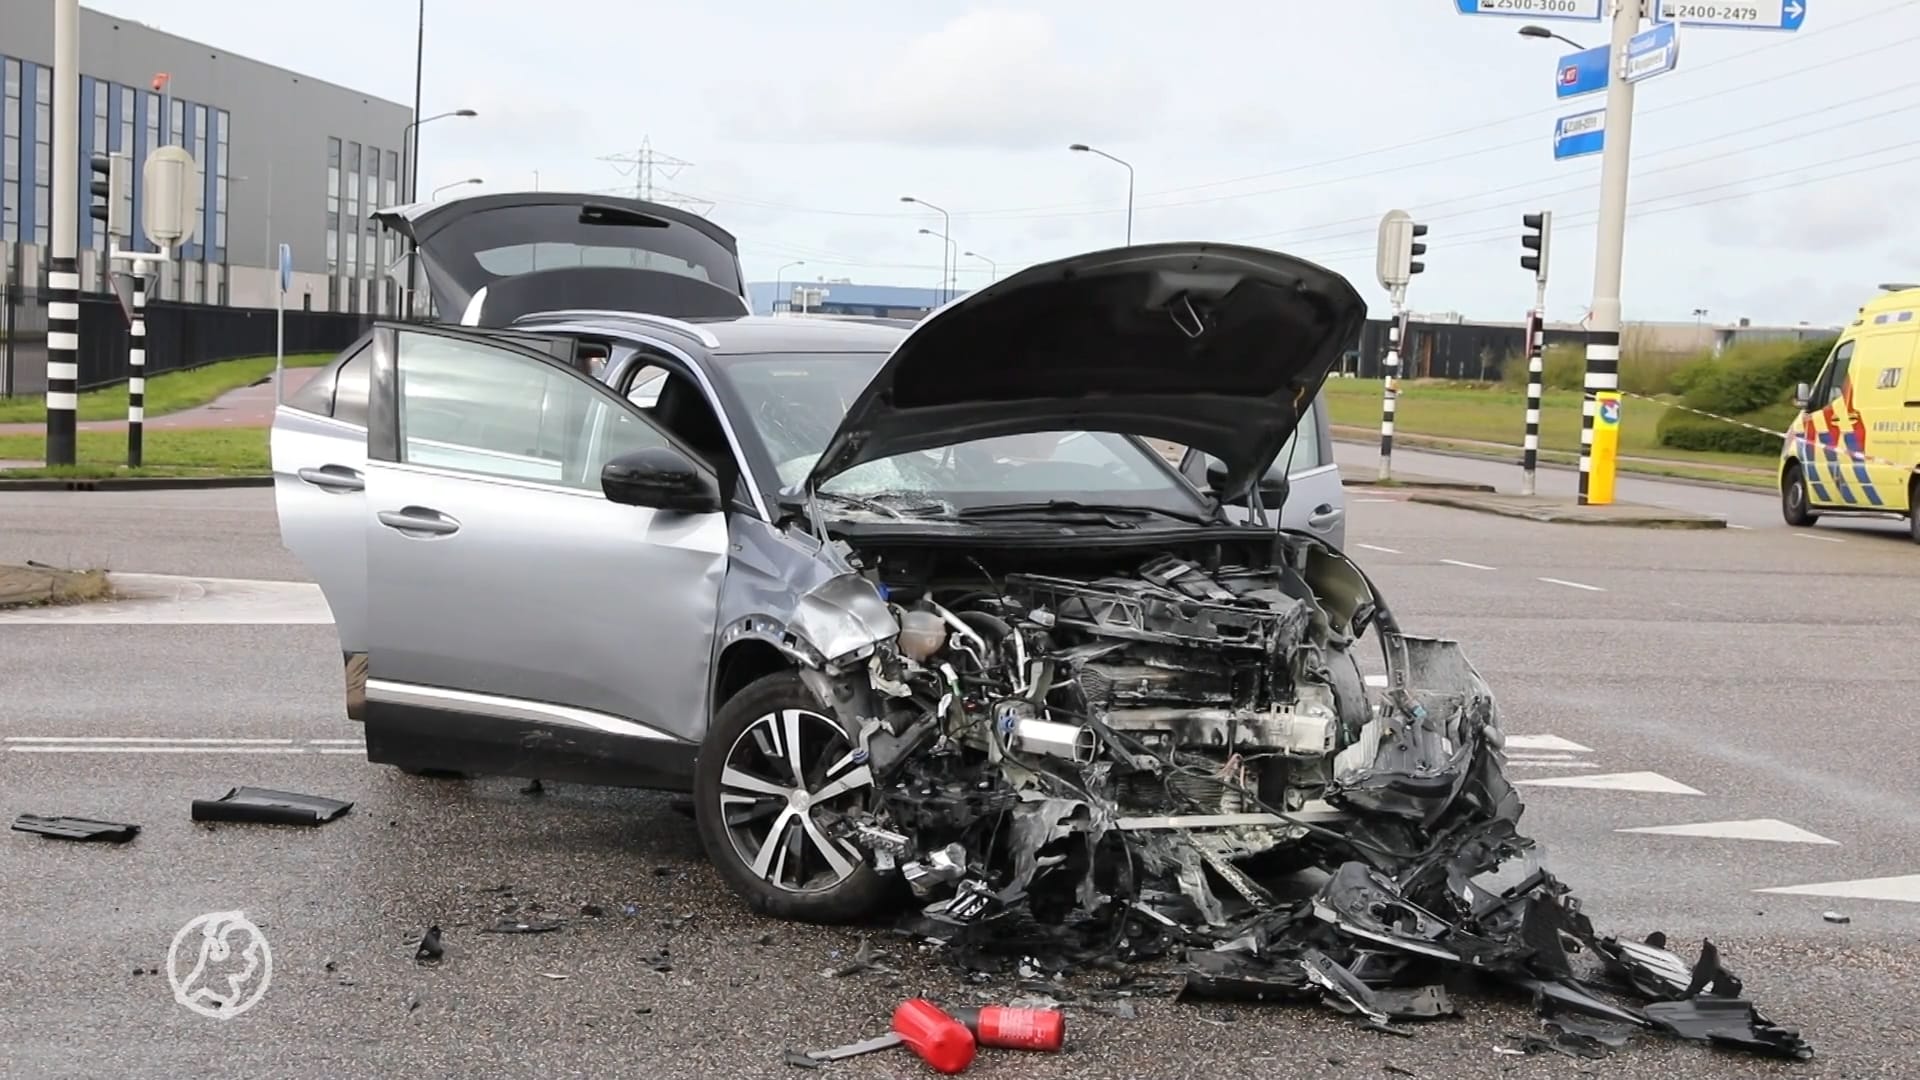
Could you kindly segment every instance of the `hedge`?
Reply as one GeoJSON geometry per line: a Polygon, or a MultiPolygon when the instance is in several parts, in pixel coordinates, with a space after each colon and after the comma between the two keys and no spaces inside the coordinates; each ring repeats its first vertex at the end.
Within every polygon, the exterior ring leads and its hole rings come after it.
{"type": "Polygon", "coordinates": [[[1798,412],[1792,405],[1773,405],[1735,418],[1767,429],[1772,433],[1756,431],[1720,420],[1672,409],[1662,418],[1656,429],[1659,442],[1662,446],[1683,450],[1777,456],[1783,449],[1783,434],[1798,412]]]}

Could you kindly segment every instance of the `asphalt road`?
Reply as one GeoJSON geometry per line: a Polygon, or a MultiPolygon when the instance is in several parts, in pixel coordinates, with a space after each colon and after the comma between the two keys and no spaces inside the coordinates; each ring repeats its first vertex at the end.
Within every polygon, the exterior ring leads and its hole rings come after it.
{"type": "MultiPolygon", "coordinates": [[[[659,796],[555,786],[531,796],[515,780],[429,781],[366,765],[339,707],[337,648],[326,625],[0,624],[0,811],[85,814],[143,824],[127,846],[71,844],[13,833],[0,841],[0,920],[8,929],[0,978],[0,1056],[9,1077],[231,1075],[784,1076],[784,1050],[825,1047],[880,1032],[899,998],[924,991],[958,1003],[1016,994],[1006,983],[970,987],[910,946],[876,937],[898,975],[824,976],[857,948],[858,933],[774,923],[745,914],[702,860],[690,825],[659,796]],[[175,933],[199,914],[230,909],[260,922],[273,951],[272,985],[253,1009],[223,1023],[176,1005],[162,968],[175,933]],[[354,800],[348,816],[315,829],[192,824],[187,804],[245,783],[354,800]],[[504,915],[564,918],[563,930],[527,936],[480,932],[504,915]],[[448,957],[434,968],[414,964],[411,944],[430,923],[444,929],[448,957]]],[[[1651,1040],[1599,1062],[1495,1054],[1507,1033],[1538,1030],[1523,1004],[1469,996],[1464,1019],[1423,1025],[1409,1041],[1368,1033],[1324,1009],[1195,1005],[1143,998],[1133,1020],[1070,1012],[1068,1053],[1055,1057],[984,1051],[971,1075],[1026,1078],[1167,1075],[1383,1077],[1390,1065],[1418,1076],[1905,1076],[1920,1050],[1908,1013],[1920,924],[1920,882],[1905,884],[1904,900],[1757,891],[1920,874],[1920,810],[1911,797],[1909,626],[1920,592],[1911,542],[1852,529],[1663,532],[1547,526],[1403,502],[1392,494],[1354,490],[1349,540],[1411,631],[1458,637],[1502,698],[1518,780],[1603,780],[1610,788],[1527,785],[1524,823],[1600,927],[1633,936],[1664,929],[1689,956],[1710,935],[1770,1018],[1803,1029],[1819,1056],[1798,1067],[1651,1040]],[[1622,831],[1707,825],[1715,837],[1622,831]]],[[[120,570],[298,579],[275,537],[267,491],[158,495],[0,496],[0,559],[101,552],[120,570]]],[[[932,1075],[899,1051],[831,1065],[828,1076],[932,1075]]]]}

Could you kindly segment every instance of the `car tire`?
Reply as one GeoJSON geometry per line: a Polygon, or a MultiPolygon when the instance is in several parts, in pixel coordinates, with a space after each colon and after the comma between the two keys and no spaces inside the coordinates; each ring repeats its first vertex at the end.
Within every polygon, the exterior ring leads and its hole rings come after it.
{"type": "Polygon", "coordinates": [[[1781,483],[1782,514],[1787,525],[1799,528],[1810,527],[1817,522],[1819,515],[1811,510],[1806,481],[1801,466],[1791,465],[1787,469],[1781,483]]]}
{"type": "Polygon", "coordinates": [[[1909,509],[1907,515],[1911,537],[1916,543],[1920,543],[1920,476],[1910,480],[1909,489],[1909,509]]]}
{"type": "Polygon", "coordinates": [[[704,850],[723,879],[756,912],[781,919],[836,925],[868,918],[884,907],[892,891],[889,880],[876,871],[857,847],[828,835],[811,808],[826,793],[825,804],[843,810],[861,806],[872,794],[867,764],[852,754],[852,739],[796,672],[782,672],[759,678],[723,704],[714,716],[696,764],[694,791],[695,821],[704,850]],[[793,764],[797,759],[805,797],[796,801],[793,764]]]}

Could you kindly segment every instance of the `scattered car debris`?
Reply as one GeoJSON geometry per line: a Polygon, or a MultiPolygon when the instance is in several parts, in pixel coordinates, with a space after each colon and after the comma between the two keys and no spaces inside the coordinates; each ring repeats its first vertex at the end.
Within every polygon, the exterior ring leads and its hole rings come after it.
{"type": "Polygon", "coordinates": [[[539,778],[533,778],[525,785],[519,789],[520,793],[525,795],[538,796],[544,794],[544,788],[542,782],[539,778]]]}
{"type": "MultiPolygon", "coordinates": [[[[1505,729],[1493,694],[1455,641],[1407,635],[1365,573],[1336,549],[1295,533],[1250,534],[1137,555],[1071,551],[1042,557],[994,550],[976,535],[961,549],[836,540],[852,572],[821,587],[819,618],[848,611],[845,641],[868,643],[814,663],[798,680],[839,717],[839,736],[823,731],[817,782],[781,747],[814,737],[802,727],[748,729],[728,769],[734,843],[766,869],[752,889],[780,889],[787,913],[836,922],[860,903],[861,878],[896,872],[920,902],[901,930],[940,947],[976,981],[1000,975],[1049,980],[1073,968],[1167,962],[1182,976],[1179,999],[1325,1003],[1382,1032],[1459,1013],[1443,985],[1466,972],[1512,984],[1555,1013],[1575,1012],[1658,1033],[1802,1060],[1813,1053],[1799,1035],[1760,1016],[1709,940],[1690,964],[1655,934],[1640,943],[1603,936],[1518,825],[1524,805],[1504,772],[1505,729]],[[1386,686],[1370,690],[1356,655],[1369,634],[1381,647],[1386,686]],[[792,804],[780,770],[809,784],[806,804],[792,804]],[[876,642],[851,623],[898,628],[876,642]],[[1329,876],[1302,887],[1308,868],[1329,876]]],[[[1561,1032],[1571,1050],[1605,1046],[1584,1032],[1561,1032]]],[[[874,967],[864,947],[836,977],[874,967]]]]}
{"type": "Polygon", "coordinates": [[[508,919],[497,922],[491,926],[481,929],[482,933],[511,934],[533,934],[553,932],[561,929],[564,924],[558,920],[530,921],[519,921],[508,919]]]}
{"type": "Polygon", "coordinates": [[[560,981],[568,979],[570,976],[566,974],[541,972],[543,978],[551,980],[560,981]]]}
{"type": "Polygon", "coordinates": [[[192,802],[192,820],[202,822],[230,822],[316,826],[340,817],[352,808],[353,803],[310,795],[250,787],[235,787],[218,799],[197,799],[192,802]]]}
{"type": "Polygon", "coordinates": [[[1825,922],[1836,924],[1848,924],[1852,921],[1849,916],[1833,911],[1823,912],[1823,918],[1825,922]]]}
{"type": "Polygon", "coordinates": [[[897,970],[881,962],[870,939],[862,937],[851,962],[827,970],[823,974],[830,978],[843,978],[865,973],[898,974],[897,970]]]}
{"type": "Polygon", "coordinates": [[[580,912],[583,916],[593,918],[603,917],[605,914],[605,910],[601,905],[589,903],[581,904],[580,912]]]}
{"type": "Polygon", "coordinates": [[[428,928],[418,944],[415,954],[416,963],[438,963],[444,956],[444,948],[441,929],[436,924],[428,928]]]}
{"type": "Polygon", "coordinates": [[[45,816],[30,814],[19,814],[12,823],[11,830],[37,834],[59,839],[124,843],[133,839],[140,831],[140,825],[66,816],[45,816]]]}

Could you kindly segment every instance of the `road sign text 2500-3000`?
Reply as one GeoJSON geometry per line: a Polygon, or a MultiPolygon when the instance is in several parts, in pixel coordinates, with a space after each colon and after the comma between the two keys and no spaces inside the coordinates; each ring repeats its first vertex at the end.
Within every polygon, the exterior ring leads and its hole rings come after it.
{"type": "Polygon", "coordinates": [[[1484,13],[1503,13],[1549,15],[1555,14],[1574,15],[1586,15],[1588,9],[1599,6],[1592,0],[1474,0],[1471,6],[1484,13]]]}

